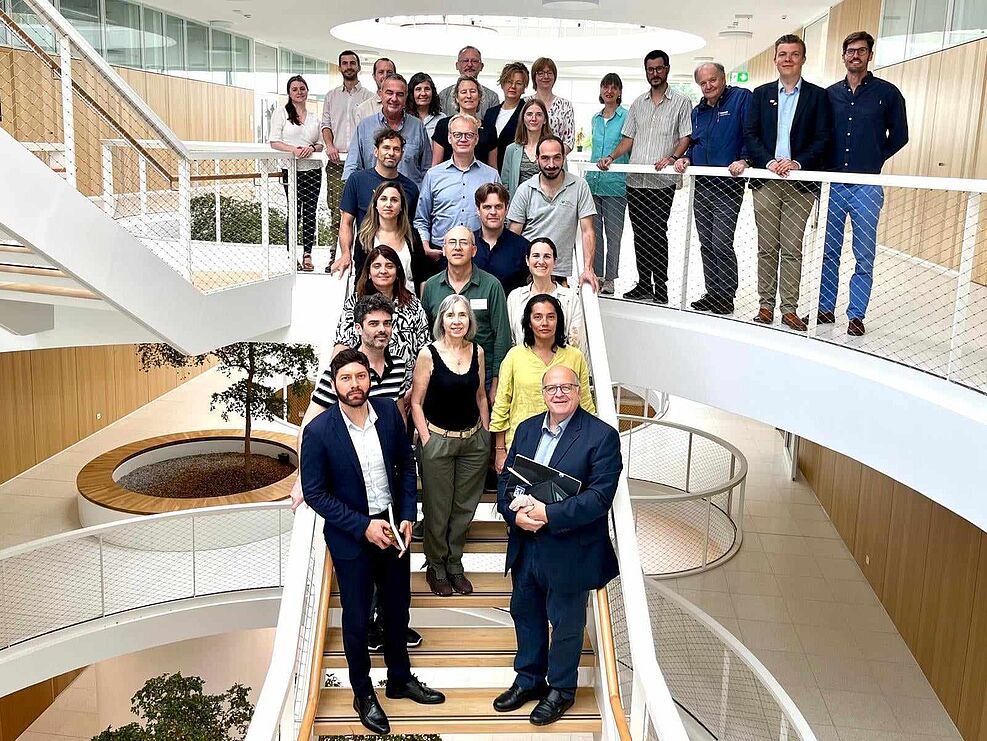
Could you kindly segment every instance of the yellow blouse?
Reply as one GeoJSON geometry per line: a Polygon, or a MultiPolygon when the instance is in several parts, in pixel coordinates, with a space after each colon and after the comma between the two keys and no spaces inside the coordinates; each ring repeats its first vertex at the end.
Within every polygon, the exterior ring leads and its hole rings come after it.
{"type": "Polygon", "coordinates": [[[587,411],[595,415],[596,411],[590,391],[589,367],[583,353],[572,345],[558,349],[547,366],[530,347],[519,345],[510,349],[500,367],[497,393],[491,415],[490,432],[506,432],[506,447],[510,447],[515,430],[522,421],[547,410],[541,389],[541,380],[547,369],[557,365],[562,365],[575,371],[579,377],[580,389],[580,405],[587,411]]]}

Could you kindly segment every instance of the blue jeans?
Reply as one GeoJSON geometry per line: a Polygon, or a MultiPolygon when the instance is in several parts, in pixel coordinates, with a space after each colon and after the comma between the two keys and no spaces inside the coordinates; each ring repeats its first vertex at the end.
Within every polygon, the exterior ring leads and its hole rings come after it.
{"type": "Polygon", "coordinates": [[[833,183],[830,192],[818,311],[835,312],[839,283],[839,271],[846,218],[850,217],[852,232],[852,246],[855,262],[855,268],[849,284],[850,297],[847,315],[849,319],[864,319],[871,294],[877,242],[877,228],[884,201],[884,191],[880,186],[833,183]]]}
{"type": "Polygon", "coordinates": [[[606,280],[613,280],[617,279],[621,243],[627,205],[626,196],[608,196],[592,195],[597,212],[593,219],[596,247],[594,258],[594,270],[596,275],[606,280]],[[606,255],[604,261],[604,232],[606,236],[606,255]]]}

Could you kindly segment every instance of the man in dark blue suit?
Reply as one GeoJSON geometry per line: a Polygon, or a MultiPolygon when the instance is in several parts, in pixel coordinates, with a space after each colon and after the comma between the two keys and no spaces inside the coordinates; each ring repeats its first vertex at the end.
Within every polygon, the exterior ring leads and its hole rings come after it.
{"type": "Polygon", "coordinates": [[[389,721],[378,701],[370,679],[370,660],[367,641],[371,615],[371,599],[375,586],[379,595],[379,609],[384,628],[384,656],[387,667],[386,697],[407,698],[422,704],[444,703],[444,695],[429,688],[412,676],[405,638],[409,622],[410,592],[410,562],[397,547],[396,538],[401,537],[406,547],[411,543],[411,525],[417,517],[415,464],[404,421],[393,400],[381,398],[367,399],[370,385],[370,362],[362,352],[346,348],[333,359],[329,370],[339,403],[314,419],[303,431],[301,469],[305,502],[325,519],[324,534],[335,568],[342,609],[343,642],[355,706],[362,725],[377,734],[389,733],[389,721]],[[390,508],[401,532],[393,533],[389,525],[390,508]]]}
{"type": "Polygon", "coordinates": [[[806,58],[806,48],[802,39],[794,35],[785,35],[776,40],[774,61],[780,78],[755,89],[744,119],[744,140],[750,163],[755,167],[767,169],[783,179],[751,180],[758,240],[758,288],[760,307],[754,322],[773,324],[775,304],[778,300],[783,325],[803,333],[808,328],[797,312],[802,266],[804,230],[819,191],[819,183],[785,180],[795,170],[825,170],[828,166],[828,154],[832,138],[832,114],[826,91],[804,80],[801,75],[806,58]]]}
{"type": "Polygon", "coordinates": [[[511,570],[513,587],[510,611],[514,621],[518,647],[514,666],[517,676],[512,686],[493,701],[496,711],[512,711],[533,700],[540,700],[529,716],[534,725],[546,725],[556,721],[573,705],[586,621],[586,601],[589,591],[603,587],[618,574],[617,559],[609,537],[608,520],[622,466],[618,431],[580,408],[579,378],[575,372],[561,365],[550,368],[542,378],[542,391],[549,412],[529,418],[518,426],[498,487],[498,509],[510,526],[505,570],[511,570]],[[548,506],[536,500],[512,507],[512,491],[506,491],[510,468],[519,453],[570,475],[583,483],[578,494],[548,506]],[[552,625],[551,643],[547,623],[552,625]]]}

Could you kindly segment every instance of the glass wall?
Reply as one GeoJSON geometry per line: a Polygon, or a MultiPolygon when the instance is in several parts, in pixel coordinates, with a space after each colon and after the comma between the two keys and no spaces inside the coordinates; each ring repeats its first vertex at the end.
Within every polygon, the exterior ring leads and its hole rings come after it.
{"type": "Polygon", "coordinates": [[[141,7],[126,0],[105,0],[105,18],[106,58],[111,64],[138,68],[142,66],[141,7]]]}
{"type": "Polygon", "coordinates": [[[974,40],[987,37],[987,0],[884,0],[879,37],[876,53],[878,66],[884,66],[938,51],[948,47],[974,40]]]}
{"type": "Polygon", "coordinates": [[[101,16],[99,0],[62,0],[59,9],[63,16],[72,23],[81,34],[100,54],[104,53],[101,16]]]}

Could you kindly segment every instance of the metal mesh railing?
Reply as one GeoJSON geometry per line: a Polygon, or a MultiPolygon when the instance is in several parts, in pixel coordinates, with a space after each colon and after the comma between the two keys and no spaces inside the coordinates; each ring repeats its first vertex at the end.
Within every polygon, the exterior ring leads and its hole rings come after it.
{"type": "Polygon", "coordinates": [[[260,281],[291,272],[305,251],[320,243],[336,242],[320,193],[324,176],[321,160],[297,160],[263,145],[243,145],[232,151],[230,144],[186,145],[168,128],[46,0],[25,0],[11,16],[0,12],[0,34],[11,40],[12,47],[0,64],[9,65],[14,87],[9,100],[4,100],[3,128],[137,239],[145,247],[202,292],[212,292],[260,281]]]}
{"type": "Polygon", "coordinates": [[[633,508],[642,569],[647,575],[663,577],[680,576],[686,573],[702,571],[722,563],[737,552],[743,537],[743,504],[746,485],[747,463],[743,453],[721,438],[684,426],[638,415],[620,414],[622,429],[622,452],[633,508]]]}
{"type": "MultiPolygon", "coordinates": [[[[684,175],[652,175],[648,188],[628,188],[628,214],[621,246],[616,296],[772,327],[885,358],[987,393],[987,332],[981,319],[987,309],[987,219],[983,215],[987,181],[796,172],[786,181],[760,169],[735,179],[722,168],[688,168],[684,175]]],[[[594,164],[574,162],[570,166],[580,174],[595,168],[594,164]]],[[[642,166],[613,166],[612,171],[643,173],[642,166]]]]}
{"type": "Polygon", "coordinates": [[[143,517],[78,530],[0,551],[0,650],[78,624],[126,611],[204,595],[281,586],[292,521],[291,514],[284,503],[256,505],[238,505],[143,517]]]}
{"type": "Polygon", "coordinates": [[[760,662],[718,623],[667,588],[654,582],[646,582],[647,601],[661,668],[676,702],[683,708],[715,738],[737,741],[767,741],[790,739],[806,740],[815,738],[804,718],[786,693],[760,662]]]}

